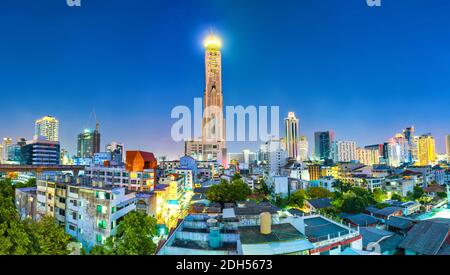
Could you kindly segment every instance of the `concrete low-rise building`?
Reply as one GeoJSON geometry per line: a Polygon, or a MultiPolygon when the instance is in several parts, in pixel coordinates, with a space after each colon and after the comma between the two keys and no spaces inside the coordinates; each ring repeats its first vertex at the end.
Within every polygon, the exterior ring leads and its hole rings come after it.
{"type": "Polygon", "coordinates": [[[85,249],[90,250],[93,246],[104,244],[107,238],[115,234],[118,225],[125,215],[136,209],[136,194],[133,192],[127,192],[125,188],[117,187],[107,187],[100,185],[86,186],[74,184],[68,184],[66,220],[65,226],[66,232],[75,238],[82,244],[85,249]]]}
{"type": "Polygon", "coordinates": [[[136,209],[136,196],[135,192],[129,191],[122,187],[118,187],[104,184],[87,178],[76,178],[68,175],[64,176],[58,175],[44,175],[37,178],[36,201],[37,199],[35,219],[38,220],[45,216],[49,216],[54,217],[56,222],[65,227],[65,231],[79,241],[82,245],[88,251],[97,244],[103,244],[108,237],[115,234],[115,230],[121,219],[128,213],[136,209]]]}
{"type": "Polygon", "coordinates": [[[36,220],[37,197],[37,188],[35,187],[30,187],[28,188],[19,188],[15,189],[15,204],[18,211],[21,219],[29,219],[36,220]]]}
{"type": "Polygon", "coordinates": [[[85,176],[90,179],[100,182],[104,183],[104,185],[107,185],[127,188],[128,190],[139,191],[152,191],[156,182],[156,175],[155,170],[151,169],[146,169],[140,172],[130,172],[126,170],[124,166],[90,166],[85,168],[85,176]]]}

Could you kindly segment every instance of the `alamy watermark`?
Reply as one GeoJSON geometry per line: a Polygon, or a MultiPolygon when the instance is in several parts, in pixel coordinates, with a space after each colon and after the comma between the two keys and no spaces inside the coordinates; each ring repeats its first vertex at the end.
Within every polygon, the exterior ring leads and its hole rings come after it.
{"type": "MultiPolygon", "coordinates": [[[[81,5],[81,0],[66,0],[67,5],[70,7],[80,7],[81,5]]],[[[380,7],[381,5],[381,0],[366,0],[367,5],[370,7],[380,7]]]]}
{"type": "Polygon", "coordinates": [[[171,118],[178,120],[172,125],[171,132],[171,136],[173,140],[177,142],[196,139],[195,138],[201,137],[206,141],[211,141],[224,139],[228,142],[239,141],[257,141],[266,142],[274,138],[279,138],[279,106],[249,106],[245,107],[241,106],[226,106],[224,116],[222,109],[216,106],[207,107],[203,111],[202,98],[194,98],[194,109],[193,113],[189,107],[182,105],[174,107],[171,112],[171,118]]]}

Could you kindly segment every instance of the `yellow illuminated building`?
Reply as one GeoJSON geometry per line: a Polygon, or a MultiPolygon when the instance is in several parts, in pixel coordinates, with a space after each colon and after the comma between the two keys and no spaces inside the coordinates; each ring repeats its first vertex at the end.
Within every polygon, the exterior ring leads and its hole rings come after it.
{"type": "Polygon", "coordinates": [[[49,116],[44,116],[43,118],[36,120],[35,125],[35,135],[38,136],[44,136],[47,140],[52,141],[59,141],[59,122],[56,118],[49,116]]]}
{"type": "Polygon", "coordinates": [[[435,141],[434,137],[429,134],[427,134],[419,137],[418,142],[418,162],[415,164],[418,166],[423,166],[432,165],[436,163],[435,141]]]}

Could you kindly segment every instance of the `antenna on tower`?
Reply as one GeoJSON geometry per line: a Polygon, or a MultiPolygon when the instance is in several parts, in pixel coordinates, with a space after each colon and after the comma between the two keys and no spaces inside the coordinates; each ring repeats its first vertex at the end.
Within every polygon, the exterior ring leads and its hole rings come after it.
{"type": "Polygon", "coordinates": [[[84,128],[90,128],[91,123],[91,119],[93,118],[96,124],[96,128],[98,131],[99,127],[99,121],[97,119],[96,112],[95,114],[95,110],[94,108],[90,114],[87,124],[84,128]]]}

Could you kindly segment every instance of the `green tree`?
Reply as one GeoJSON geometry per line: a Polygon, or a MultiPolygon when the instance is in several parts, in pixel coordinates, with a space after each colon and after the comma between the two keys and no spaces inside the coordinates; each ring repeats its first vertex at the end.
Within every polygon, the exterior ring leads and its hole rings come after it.
{"type": "Polygon", "coordinates": [[[306,195],[307,195],[309,199],[314,199],[327,198],[331,198],[333,195],[333,193],[326,189],[322,187],[308,187],[306,191],[306,195]]]}
{"type": "Polygon", "coordinates": [[[342,212],[355,214],[363,212],[367,205],[366,201],[363,198],[355,196],[351,196],[344,199],[341,208],[342,212]]]}
{"type": "Polygon", "coordinates": [[[15,208],[11,204],[9,198],[0,197],[0,255],[24,255],[28,254],[31,242],[24,225],[19,219],[18,214],[15,208]]]}
{"type": "Polygon", "coordinates": [[[225,182],[227,181],[222,181],[220,184],[211,186],[206,193],[207,199],[213,202],[221,203],[221,204],[239,201],[246,200],[252,193],[250,188],[241,178],[230,183],[225,182]]]}
{"type": "Polygon", "coordinates": [[[283,197],[279,194],[277,194],[274,199],[273,202],[274,205],[282,209],[284,209],[288,206],[289,202],[289,198],[285,197],[283,197]]]}
{"type": "Polygon", "coordinates": [[[296,191],[290,196],[288,204],[289,206],[299,208],[303,208],[307,198],[306,192],[303,190],[301,189],[296,191]]]}
{"type": "Polygon", "coordinates": [[[260,186],[259,190],[264,196],[268,197],[272,194],[273,190],[273,186],[272,188],[268,186],[268,185],[264,179],[263,178],[260,182],[260,186]]]}
{"type": "Polygon", "coordinates": [[[372,193],[373,198],[377,203],[381,203],[385,201],[388,197],[386,193],[382,189],[378,188],[376,188],[372,193]]]}
{"type": "Polygon", "coordinates": [[[357,197],[359,197],[364,200],[365,204],[367,205],[376,203],[373,196],[367,189],[360,187],[355,186],[351,188],[349,192],[350,194],[354,194],[357,197]]]}
{"type": "Polygon", "coordinates": [[[419,186],[414,186],[412,194],[411,200],[417,200],[421,198],[424,194],[425,193],[423,189],[419,186]]]}
{"type": "Polygon", "coordinates": [[[242,178],[242,176],[238,173],[236,173],[232,176],[231,181],[233,182],[237,180],[243,179],[242,178]]]}
{"type": "Polygon", "coordinates": [[[153,237],[157,236],[156,219],[138,211],[134,211],[127,214],[118,226],[116,235],[109,237],[103,247],[97,246],[91,250],[91,255],[153,255],[156,249],[156,245],[153,241],[153,237]]]}
{"type": "Polygon", "coordinates": [[[397,193],[393,193],[391,196],[391,200],[395,200],[403,202],[404,201],[406,200],[401,196],[401,195],[397,193]]]}
{"type": "Polygon", "coordinates": [[[54,218],[48,216],[43,218],[37,222],[33,222],[29,220],[25,220],[26,227],[31,240],[31,254],[44,255],[68,255],[70,252],[67,247],[71,240],[71,236],[65,233],[64,227],[56,224],[54,218]]]}
{"type": "Polygon", "coordinates": [[[36,179],[34,178],[29,179],[26,183],[22,183],[20,182],[15,185],[15,188],[19,188],[34,187],[36,186],[36,179]]]}
{"type": "Polygon", "coordinates": [[[352,185],[350,183],[344,182],[340,180],[336,180],[333,184],[333,186],[337,191],[341,193],[345,193],[349,191],[351,189],[352,185]]]}

